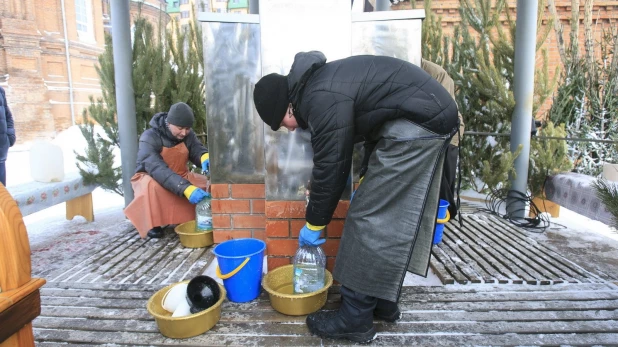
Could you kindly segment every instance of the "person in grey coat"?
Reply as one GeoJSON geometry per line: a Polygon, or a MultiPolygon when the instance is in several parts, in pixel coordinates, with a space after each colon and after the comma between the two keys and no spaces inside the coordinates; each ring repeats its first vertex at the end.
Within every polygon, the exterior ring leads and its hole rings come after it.
{"type": "Polygon", "coordinates": [[[162,112],[155,114],[149,124],[151,128],[146,130],[140,137],[137,158],[136,172],[131,181],[135,199],[125,208],[125,214],[131,221],[142,237],[161,238],[164,234],[162,226],[167,225],[184,223],[195,219],[195,205],[208,196],[209,181],[206,176],[188,171],[187,163],[191,162],[202,169],[205,174],[209,172],[209,151],[199,140],[192,130],[194,119],[193,111],[187,104],[180,102],[171,106],[169,112],[162,112]]]}
{"type": "Polygon", "coordinates": [[[438,209],[439,191],[446,148],[458,127],[458,115],[456,102],[442,85],[419,67],[399,59],[383,56],[355,56],[326,63],[326,57],[319,51],[297,53],[288,76],[273,73],[262,77],[254,88],[254,103],[261,118],[274,132],[283,127],[291,131],[300,128],[309,132],[314,153],[310,197],[306,212],[306,225],[299,231],[299,246],[318,246],[326,240],[320,238],[321,232],[330,221],[345,188],[350,173],[354,143],[364,141],[365,155],[360,172],[362,180],[349,207],[333,273],[334,279],[341,283],[342,304],[340,310],[315,312],[307,317],[308,328],[314,334],[328,338],[343,338],[358,342],[368,342],[376,336],[372,318],[394,321],[401,316],[397,305],[406,271],[426,276],[438,209]]]}
{"type": "Polygon", "coordinates": [[[9,147],[11,147],[15,144],[16,140],[13,117],[7,102],[5,91],[1,86],[0,88],[0,182],[6,186],[6,163],[9,147]]]}

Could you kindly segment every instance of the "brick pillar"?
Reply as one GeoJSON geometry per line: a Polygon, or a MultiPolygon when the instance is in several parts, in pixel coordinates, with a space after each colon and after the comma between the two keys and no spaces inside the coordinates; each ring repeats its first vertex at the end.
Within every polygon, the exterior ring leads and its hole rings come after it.
{"type": "MultiPolygon", "coordinates": [[[[299,232],[305,224],[305,201],[266,201],[266,238],[269,270],[285,265],[290,264],[295,253],[298,248],[298,238],[299,232]]],[[[344,221],[349,205],[349,201],[340,201],[331,221],[326,228],[325,232],[326,242],[321,246],[327,256],[327,269],[332,272],[334,267],[336,255],[338,250],[343,229],[344,221]]]]}
{"type": "Polygon", "coordinates": [[[214,239],[214,243],[220,243],[230,239],[239,238],[255,238],[265,240],[265,184],[211,184],[214,239]]]}

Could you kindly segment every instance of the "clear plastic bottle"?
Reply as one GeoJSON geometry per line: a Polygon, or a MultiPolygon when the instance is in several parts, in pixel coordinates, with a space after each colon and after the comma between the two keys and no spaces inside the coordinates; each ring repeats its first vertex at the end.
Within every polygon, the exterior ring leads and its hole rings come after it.
{"type": "Polygon", "coordinates": [[[212,222],[211,197],[207,196],[201,201],[196,205],[196,232],[205,232],[213,230],[212,222]]]}
{"type": "Polygon", "coordinates": [[[293,264],[294,278],[293,276],[294,293],[297,294],[314,292],[320,289],[324,286],[325,274],[326,257],[321,247],[305,246],[301,246],[297,251],[294,257],[293,264]]]}

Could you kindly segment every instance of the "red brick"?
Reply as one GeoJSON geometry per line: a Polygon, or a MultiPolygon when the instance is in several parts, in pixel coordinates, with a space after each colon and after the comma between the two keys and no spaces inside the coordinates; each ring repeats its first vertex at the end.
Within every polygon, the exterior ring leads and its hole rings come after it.
{"type": "Polygon", "coordinates": [[[349,208],[349,201],[345,200],[340,200],[337,207],[334,212],[333,217],[334,218],[345,218],[347,214],[347,212],[349,208]]]}
{"type": "Polygon", "coordinates": [[[226,213],[250,213],[250,200],[216,200],[215,198],[212,202],[212,212],[221,214],[226,213]]]}
{"type": "Polygon", "coordinates": [[[265,198],[265,184],[232,184],[231,187],[232,194],[232,198],[265,198]]]}
{"type": "Polygon", "coordinates": [[[289,237],[289,222],[286,220],[267,220],[265,224],[266,236],[270,238],[283,237],[289,237]]]}
{"type": "Polygon", "coordinates": [[[327,260],[326,269],[332,273],[334,269],[336,257],[327,257],[327,260]]]}
{"type": "Polygon", "coordinates": [[[229,185],[227,184],[212,184],[210,187],[212,197],[216,199],[217,198],[229,198],[230,194],[229,193],[229,185]]]}
{"type": "Polygon", "coordinates": [[[266,239],[267,247],[267,254],[277,256],[293,256],[298,248],[298,240],[294,239],[266,239]]]}
{"type": "Polygon", "coordinates": [[[298,238],[301,229],[306,225],[306,221],[303,219],[301,220],[297,219],[295,220],[291,220],[290,223],[291,224],[290,228],[291,236],[295,238],[298,238]]]}
{"type": "Polygon", "coordinates": [[[251,238],[252,234],[251,235],[251,230],[215,230],[213,235],[214,243],[221,243],[228,240],[232,239],[243,238],[251,238]]]}
{"type": "Polygon", "coordinates": [[[227,229],[231,228],[231,220],[230,215],[224,214],[226,215],[219,215],[215,214],[211,217],[213,217],[213,228],[220,229],[227,229]]]}
{"type": "Polygon", "coordinates": [[[267,260],[268,271],[274,270],[275,269],[279,267],[291,264],[291,258],[287,257],[268,257],[267,260]]]}
{"type": "Polygon", "coordinates": [[[251,228],[256,229],[254,228],[264,229],[265,225],[266,219],[264,215],[233,215],[232,220],[234,228],[251,228]]]}
{"type": "Polygon", "coordinates": [[[331,221],[326,228],[327,232],[327,237],[330,238],[339,238],[342,236],[344,224],[344,220],[340,219],[333,219],[331,221]]]}
{"type": "Polygon", "coordinates": [[[251,200],[252,209],[251,210],[253,214],[265,214],[265,200],[263,199],[255,199],[251,200]]]}
{"type": "Polygon", "coordinates": [[[266,216],[269,218],[304,218],[306,209],[304,201],[266,201],[266,216]]]}
{"type": "Polygon", "coordinates": [[[253,234],[253,238],[262,240],[263,241],[267,240],[266,239],[265,235],[265,231],[262,229],[254,229],[252,233],[253,234]]]}
{"type": "Polygon", "coordinates": [[[338,239],[327,239],[325,243],[321,246],[327,256],[336,256],[339,248],[340,240],[338,239]]]}

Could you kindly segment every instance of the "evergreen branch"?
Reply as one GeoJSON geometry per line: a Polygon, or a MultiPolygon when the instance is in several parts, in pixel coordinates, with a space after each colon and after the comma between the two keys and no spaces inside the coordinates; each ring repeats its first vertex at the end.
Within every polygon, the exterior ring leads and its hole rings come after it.
{"type": "Polygon", "coordinates": [[[610,182],[603,178],[600,178],[593,182],[592,185],[596,192],[597,196],[603,203],[607,208],[613,217],[613,226],[618,229],[618,185],[610,182]]]}

